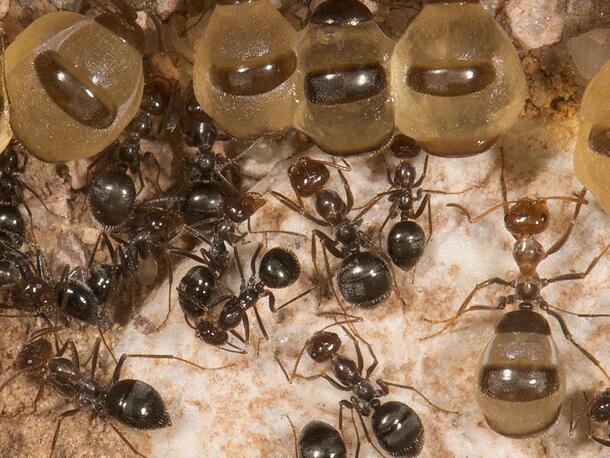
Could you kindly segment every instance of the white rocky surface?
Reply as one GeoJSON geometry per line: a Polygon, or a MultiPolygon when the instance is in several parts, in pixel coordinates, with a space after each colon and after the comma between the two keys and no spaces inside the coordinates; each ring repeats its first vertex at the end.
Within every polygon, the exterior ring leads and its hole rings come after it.
{"type": "MultiPolygon", "coordinates": [[[[511,278],[518,272],[510,252],[512,239],[503,226],[500,211],[471,226],[460,213],[444,205],[456,200],[478,213],[500,201],[498,153],[496,149],[465,160],[432,158],[425,188],[455,190],[479,184],[477,189],[460,196],[433,196],[434,235],[414,275],[397,271],[397,280],[408,307],[403,308],[395,296],[374,311],[351,310],[364,318],[357,330],[372,344],[380,360],[376,376],[417,386],[435,401],[461,412],[458,416],[437,412],[408,391],[393,390],[389,398],[404,401],[418,412],[426,428],[426,444],[421,457],[494,457],[526,458],[548,456],[557,458],[602,456],[607,450],[586,439],[585,422],[572,438],[568,433],[571,400],[582,406],[582,390],[591,394],[607,386],[600,371],[564,339],[556,322],[549,320],[567,373],[567,399],[557,423],[548,431],[535,438],[516,440],[496,435],[487,426],[473,396],[473,382],[479,356],[493,334],[493,328],[502,313],[473,313],[443,336],[423,342],[418,340],[435,329],[421,320],[422,315],[435,318],[450,316],[476,283],[495,275],[511,278]]],[[[258,343],[261,336],[252,318],[252,342],[247,355],[233,355],[202,344],[185,324],[174,294],[174,309],[167,326],[158,334],[148,333],[166,314],[167,284],[149,298],[139,317],[128,327],[116,350],[120,352],[173,353],[207,366],[236,365],[225,370],[202,372],[176,364],[133,360],[124,372],[155,385],[166,399],[174,422],[171,428],[150,433],[152,444],[151,456],[293,457],[293,436],[285,414],[289,414],[298,430],[315,418],[337,426],[338,401],[344,396],[324,381],[287,383],[272,357],[276,354],[291,365],[303,343],[312,333],[330,321],[316,316],[314,296],[296,303],[278,315],[271,314],[263,301],[259,307],[271,340],[258,343]]],[[[572,168],[573,137],[577,128],[573,120],[553,124],[522,120],[504,139],[510,200],[526,195],[565,195],[581,189],[572,168]]],[[[605,244],[610,242],[610,218],[592,201],[582,212],[571,239],[559,253],[541,264],[540,273],[546,276],[584,269],[605,244]]],[[[608,312],[610,296],[607,280],[610,270],[610,256],[606,256],[586,280],[547,287],[543,293],[550,303],[573,311],[608,312]]],[[[610,358],[607,348],[610,320],[581,319],[565,317],[575,337],[610,368],[610,358]]],[[[353,170],[348,176],[359,204],[386,187],[382,162],[378,159],[352,160],[353,170]]],[[[258,228],[276,228],[304,232],[311,226],[270,199],[253,224],[258,228]]],[[[283,237],[270,237],[269,246],[279,245],[296,250],[302,263],[308,266],[298,283],[288,291],[278,293],[279,303],[311,284],[309,243],[283,237]]],[[[554,202],[550,206],[552,213],[551,229],[539,239],[548,247],[565,228],[573,204],[554,202]]],[[[291,195],[283,162],[255,188],[262,192],[269,188],[291,195]]],[[[385,204],[368,216],[363,227],[372,231],[385,215],[385,204]]],[[[494,303],[494,297],[506,291],[501,288],[480,293],[476,303],[494,303]]],[[[345,431],[350,454],[354,454],[355,436],[348,421],[345,431]]],[[[193,262],[183,262],[173,275],[177,283],[193,262]]],[[[315,364],[305,360],[300,369],[307,374],[317,371],[315,364]]],[[[377,456],[371,447],[364,444],[360,456],[377,456]]],[[[322,310],[337,309],[333,300],[324,300],[322,310]]],[[[243,265],[255,242],[242,249],[243,265]]],[[[235,273],[227,282],[237,289],[235,273]]],[[[423,156],[415,160],[420,171],[423,156]]]]}
{"type": "Polygon", "coordinates": [[[529,48],[534,49],[557,42],[561,37],[564,21],[560,13],[557,0],[511,0],[506,7],[506,12],[510,20],[511,28],[516,38],[529,48]]]}

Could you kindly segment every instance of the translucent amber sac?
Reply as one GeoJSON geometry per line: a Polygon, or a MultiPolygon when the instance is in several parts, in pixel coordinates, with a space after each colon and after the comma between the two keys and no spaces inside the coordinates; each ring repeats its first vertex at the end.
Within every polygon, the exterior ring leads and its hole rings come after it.
{"type": "Polygon", "coordinates": [[[294,114],[294,78],[296,67],[296,55],[294,50],[298,34],[287,21],[268,0],[258,0],[249,2],[218,3],[213,12],[196,49],[193,80],[196,98],[205,110],[224,131],[238,138],[253,138],[276,135],[291,126],[294,114]]]}
{"type": "Polygon", "coordinates": [[[393,104],[389,87],[389,59],[395,43],[384,35],[373,20],[372,14],[358,0],[328,0],[315,10],[298,48],[297,112],[294,126],[306,133],[324,150],[334,155],[345,156],[375,150],[388,141],[394,128],[393,104]]]}
{"type": "Polygon", "coordinates": [[[11,102],[10,113],[13,132],[32,154],[45,161],[60,162],[89,157],[101,151],[118,137],[139,109],[143,88],[143,68],[141,55],[137,50],[109,29],[82,15],[70,12],[58,12],[44,15],[27,27],[6,50],[6,73],[7,87],[11,102]]]}
{"type": "Polygon", "coordinates": [[[498,323],[495,336],[488,345],[481,359],[476,384],[476,400],[491,428],[502,435],[513,437],[520,437],[534,435],[551,426],[557,418],[565,395],[565,376],[558,359],[557,349],[546,320],[536,312],[521,310],[507,313],[498,323]]]}
{"type": "Polygon", "coordinates": [[[610,107],[607,102],[610,92],[610,61],[601,70],[589,84],[584,95],[580,111],[580,126],[575,153],[575,170],[577,176],[584,186],[594,194],[599,204],[606,212],[610,214],[610,107]]]}
{"type": "Polygon", "coordinates": [[[13,134],[10,125],[10,113],[8,96],[4,78],[5,70],[4,55],[0,62],[0,139],[0,152],[4,150],[9,143],[13,134]]]}
{"type": "Polygon", "coordinates": [[[526,81],[519,58],[511,41],[492,17],[476,2],[434,2],[426,5],[398,42],[392,55],[391,70],[392,89],[394,97],[396,126],[406,135],[415,139],[431,153],[441,156],[463,156],[479,153],[489,148],[495,140],[512,126],[521,112],[527,93],[526,81]]]}

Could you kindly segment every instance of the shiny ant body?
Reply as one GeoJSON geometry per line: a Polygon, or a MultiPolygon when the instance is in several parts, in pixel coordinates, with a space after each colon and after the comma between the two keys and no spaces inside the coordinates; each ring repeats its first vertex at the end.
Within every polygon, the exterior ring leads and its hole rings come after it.
{"type": "MultiPolygon", "coordinates": [[[[78,352],[73,340],[69,339],[60,347],[59,341],[55,335],[55,348],[45,336],[58,331],[57,327],[37,331],[18,354],[15,365],[16,373],[0,385],[0,391],[21,375],[27,375],[39,385],[31,410],[26,415],[35,414],[46,388],[51,388],[59,395],[76,404],[75,408],[63,411],[59,414],[49,456],[53,455],[60,433],[62,421],[83,411],[89,411],[95,416],[100,418],[112,428],[126,445],[137,455],[144,457],[129,441],[114,422],[141,430],[159,429],[171,426],[171,420],[161,396],[156,389],[143,381],[131,379],[120,379],[121,370],[127,358],[147,358],[175,360],[203,370],[210,369],[173,355],[122,354],[116,366],[110,384],[105,384],[99,381],[96,376],[100,346],[100,339],[96,340],[91,357],[91,368],[88,374],[82,372],[78,352]],[[63,356],[69,351],[70,359],[63,356]]],[[[0,413],[0,420],[23,414],[21,409],[11,414],[0,413]]]]}
{"type": "MultiPolygon", "coordinates": [[[[589,401],[586,404],[579,417],[580,417],[584,412],[591,422],[606,422],[606,431],[609,433],[607,438],[596,437],[591,431],[588,436],[589,438],[606,447],[610,447],[610,389],[606,389],[598,394],[589,401]]],[[[572,424],[570,433],[578,422],[578,418],[573,426],[572,424]]]]}
{"type": "Polygon", "coordinates": [[[23,205],[29,216],[30,221],[32,221],[32,214],[24,199],[23,191],[27,189],[41,203],[45,210],[49,211],[39,195],[28,183],[21,179],[19,175],[24,173],[26,169],[29,156],[25,155],[24,163],[20,164],[19,155],[15,150],[13,145],[9,145],[0,155],[0,239],[14,248],[19,249],[25,240],[26,226],[25,221],[18,207],[19,205],[23,205]]]}
{"type": "Polygon", "coordinates": [[[266,252],[260,262],[257,281],[256,263],[263,246],[259,245],[251,259],[251,275],[246,280],[236,247],[235,249],[235,262],[241,278],[241,287],[238,295],[226,294],[219,297],[210,303],[200,301],[201,291],[186,287],[180,291],[181,299],[189,304],[183,307],[187,324],[196,331],[198,337],[207,344],[217,346],[231,352],[241,352],[236,346],[229,342],[229,332],[239,339],[242,343],[248,343],[250,334],[250,327],[247,312],[252,308],[263,336],[267,339],[268,336],[256,306],[261,299],[267,297],[270,310],[275,313],[275,296],[270,289],[278,289],[285,288],[297,281],[301,271],[301,267],[294,253],[281,248],[274,248],[266,252]],[[213,308],[221,304],[223,305],[216,321],[210,315],[213,308]],[[234,329],[242,323],[244,330],[244,336],[239,335],[234,329]]]}
{"type": "MultiPolygon", "coordinates": [[[[402,388],[415,392],[433,407],[447,413],[457,413],[437,406],[418,390],[414,387],[378,379],[375,386],[370,378],[379,363],[370,344],[357,334],[353,334],[343,325],[360,321],[358,317],[347,315],[345,319],[327,326],[316,332],[305,343],[299,353],[292,371],[288,373],[280,360],[275,358],[290,384],[297,378],[309,380],[324,379],[338,390],[352,393],[349,401],[345,399],[339,402],[339,430],[343,432],[343,412],[345,408],[351,412],[354,429],[358,432],[354,412],[358,416],[366,439],[380,455],[384,456],[371,439],[363,417],[371,417],[372,430],[381,448],[393,456],[417,456],[422,449],[424,442],[424,428],[419,416],[410,407],[399,401],[382,402],[381,398],[388,396],[390,387],[402,388]],[[314,362],[321,364],[329,362],[334,377],[324,372],[304,377],[298,373],[298,367],[305,351],[314,362]],[[341,353],[342,341],[338,334],[327,329],[339,325],[352,342],[356,353],[356,361],[341,353]],[[365,371],[360,342],[366,346],[373,361],[365,371]]],[[[333,456],[328,454],[345,448],[343,441],[333,428],[328,425],[316,422],[303,432],[299,444],[302,457],[312,458],[318,456],[333,456]],[[318,430],[319,436],[310,430],[318,430]]],[[[360,447],[360,439],[358,433],[355,457],[359,457],[360,447]]]]}
{"type": "Polygon", "coordinates": [[[317,255],[317,239],[321,243],[324,261],[328,276],[328,282],[335,293],[327,251],[342,261],[337,277],[338,288],[342,296],[348,303],[363,308],[372,308],[384,302],[391,293],[393,278],[391,268],[386,260],[368,250],[372,245],[369,239],[359,228],[362,221],[360,214],[353,218],[347,217],[354,205],[354,199],[349,185],[341,169],[337,170],[347,196],[345,202],[337,192],[325,189],[314,179],[310,183],[317,183],[309,188],[313,193],[303,194],[302,190],[295,186],[296,196],[313,195],[317,216],[313,215],[300,204],[275,191],[270,191],[281,203],[319,226],[332,229],[334,238],[317,229],[312,230],[311,255],[317,279],[320,277],[316,261],[317,255]]]}

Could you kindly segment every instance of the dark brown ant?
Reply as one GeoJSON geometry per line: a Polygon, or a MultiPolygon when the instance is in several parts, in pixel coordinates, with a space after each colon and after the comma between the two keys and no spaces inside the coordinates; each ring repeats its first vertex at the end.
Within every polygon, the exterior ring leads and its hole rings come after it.
{"type": "Polygon", "coordinates": [[[415,141],[403,135],[397,135],[390,147],[396,157],[401,158],[392,175],[386,163],[387,180],[390,186],[388,190],[379,193],[363,206],[360,215],[364,215],[386,196],[391,204],[387,215],[379,229],[379,246],[382,247],[382,236],[384,229],[388,222],[400,216],[400,221],[394,224],[388,233],[386,246],[389,257],[396,266],[405,271],[412,270],[422,257],[426,246],[432,237],[433,231],[431,205],[431,194],[457,195],[466,192],[471,188],[457,192],[426,189],[421,188],[427,174],[429,155],[425,156],[423,170],[419,178],[410,160],[420,152],[421,148],[415,141]],[[416,221],[427,209],[428,237],[423,229],[416,221]]]}
{"type": "Polygon", "coordinates": [[[313,159],[304,155],[290,165],[287,172],[299,206],[303,208],[303,203],[302,199],[311,197],[322,191],[324,187],[330,179],[329,167],[344,171],[350,171],[351,167],[346,163],[339,165],[334,162],[313,159]]]}
{"type": "Polygon", "coordinates": [[[347,458],[347,453],[345,444],[340,432],[326,422],[315,420],[309,422],[302,430],[297,441],[296,431],[290,417],[288,417],[293,433],[295,444],[295,457],[300,458],[347,458]]]}
{"type": "MultiPolygon", "coordinates": [[[[69,339],[60,347],[57,337],[55,341],[56,347],[54,352],[53,345],[44,337],[51,333],[55,334],[58,328],[48,328],[36,332],[18,354],[15,364],[16,373],[0,385],[0,393],[8,384],[24,374],[38,383],[38,389],[32,407],[27,416],[36,413],[38,405],[43,396],[45,388],[51,388],[62,396],[76,404],[75,408],[66,410],[59,414],[49,456],[53,455],[59,437],[62,421],[87,409],[110,426],[134,454],[144,457],[129,441],[117,426],[115,422],[140,430],[156,429],[171,426],[171,420],[161,396],[153,387],[142,381],[130,379],[120,380],[121,370],[127,358],[147,358],[175,360],[203,370],[213,370],[222,368],[207,368],[173,355],[122,354],[116,366],[110,384],[104,384],[95,378],[100,348],[100,338],[95,341],[91,358],[91,368],[89,374],[82,373],[77,349],[73,340],[69,339]],[[63,356],[68,350],[71,354],[70,360],[63,356]]],[[[23,413],[23,408],[12,414],[1,414],[0,418],[12,418],[23,413]]]]}
{"type": "Polygon", "coordinates": [[[0,155],[0,239],[10,245],[14,248],[19,249],[22,245],[26,235],[26,225],[18,206],[23,205],[28,215],[31,223],[32,221],[32,214],[24,199],[23,191],[27,189],[40,202],[47,212],[53,213],[48,208],[37,192],[26,182],[19,176],[25,172],[28,162],[28,155],[24,155],[24,162],[20,164],[19,156],[15,149],[16,145],[11,143],[0,155]]]}
{"type": "Polygon", "coordinates": [[[226,294],[221,296],[211,303],[199,302],[203,292],[186,288],[181,291],[182,300],[188,299],[188,307],[183,307],[187,324],[196,331],[198,337],[205,342],[231,352],[244,352],[228,341],[230,332],[243,343],[249,343],[250,329],[247,311],[253,309],[259,327],[265,339],[269,339],[256,305],[260,299],[267,297],[270,310],[275,313],[275,296],[270,289],[278,289],[285,288],[296,282],[300,275],[301,268],[297,258],[292,252],[282,248],[274,248],[266,252],[260,262],[257,281],[256,274],[256,263],[263,246],[259,244],[251,259],[251,276],[246,280],[236,247],[234,247],[235,255],[235,261],[241,280],[240,295],[226,294]],[[214,307],[221,304],[222,308],[216,321],[212,320],[209,313],[214,307]],[[234,329],[242,323],[244,330],[244,336],[239,335],[234,329]]]}
{"type": "MultiPolygon", "coordinates": [[[[578,423],[580,418],[584,412],[590,421],[599,422],[606,422],[608,438],[601,438],[596,436],[591,432],[589,432],[588,437],[593,440],[606,447],[610,447],[610,389],[606,389],[587,402],[574,423],[570,425],[570,433],[572,433],[578,423]]],[[[586,394],[584,399],[587,399],[586,394]]],[[[592,424],[590,429],[592,429],[592,424]]]]}
{"type": "MultiPolygon", "coordinates": [[[[393,277],[390,266],[386,259],[362,248],[372,248],[373,245],[368,238],[358,227],[362,222],[360,214],[353,218],[347,217],[354,205],[354,199],[349,184],[339,168],[338,174],[343,184],[346,196],[346,202],[334,191],[324,189],[314,194],[316,212],[319,216],[314,216],[302,206],[280,193],[271,190],[271,194],[283,204],[318,225],[332,229],[334,238],[317,229],[312,230],[311,256],[317,280],[321,278],[317,265],[316,238],[320,241],[329,284],[340,305],[341,303],[333,285],[332,275],[327,251],[342,261],[337,277],[338,288],[342,296],[348,303],[364,308],[372,308],[382,303],[389,297],[392,287],[393,277]]],[[[398,289],[394,283],[394,289],[399,297],[398,289]]],[[[321,286],[319,280],[315,288],[321,286]]]]}
{"type": "MultiPolygon", "coordinates": [[[[339,404],[339,430],[343,432],[343,409],[350,410],[354,427],[357,433],[357,427],[353,412],[358,416],[366,439],[380,455],[384,456],[371,439],[363,417],[371,417],[373,431],[381,448],[393,456],[415,456],[419,454],[424,445],[424,428],[419,416],[408,406],[398,401],[381,402],[380,398],[388,395],[390,387],[403,388],[417,393],[431,406],[445,413],[458,413],[437,406],[415,387],[377,379],[377,389],[369,379],[379,364],[371,345],[359,335],[352,333],[343,325],[360,321],[359,317],[344,314],[344,319],[324,327],[307,340],[300,351],[292,371],[288,373],[277,355],[276,360],[285,376],[291,384],[295,378],[310,380],[323,379],[339,390],[352,393],[350,400],[342,400],[339,404]],[[325,373],[306,376],[298,374],[298,366],[305,351],[315,363],[329,362],[335,378],[325,373]],[[356,361],[347,356],[340,354],[342,343],[339,335],[327,329],[339,325],[353,343],[356,354],[356,361]],[[373,361],[366,371],[359,341],[366,346],[373,361]]],[[[325,445],[320,438],[312,440],[309,438],[311,450],[324,450],[325,445]]],[[[331,430],[326,430],[324,437],[333,436],[333,441],[327,445],[333,448],[340,448],[339,438],[334,437],[331,430]]],[[[360,441],[358,433],[355,456],[359,456],[360,441]]],[[[314,454],[305,456],[320,456],[314,454]]]]}

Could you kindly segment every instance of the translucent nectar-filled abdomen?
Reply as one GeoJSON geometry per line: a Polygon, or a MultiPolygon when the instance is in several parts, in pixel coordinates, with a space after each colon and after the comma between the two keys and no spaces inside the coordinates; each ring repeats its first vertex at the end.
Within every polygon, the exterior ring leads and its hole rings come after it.
{"type": "Polygon", "coordinates": [[[504,315],[497,325],[495,335],[485,350],[480,362],[476,382],[476,400],[491,428],[502,435],[513,437],[522,437],[536,434],[551,426],[557,418],[565,395],[565,376],[560,364],[555,343],[551,335],[548,323],[542,315],[528,310],[517,310],[504,315]]]}
{"type": "Polygon", "coordinates": [[[576,174],[583,185],[593,193],[600,205],[606,212],[610,214],[610,107],[607,102],[610,95],[610,62],[608,62],[589,84],[583,98],[580,111],[580,127],[577,141],[574,161],[576,174]]]}
{"type": "Polygon", "coordinates": [[[294,114],[294,78],[297,62],[295,51],[297,33],[285,19],[268,0],[224,0],[217,4],[196,49],[193,80],[196,98],[204,109],[224,131],[238,138],[255,138],[275,135],[291,127],[294,114]]]}
{"type": "MultiPolygon", "coordinates": [[[[9,143],[13,134],[10,125],[10,113],[8,95],[6,87],[4,75],[5,75],[5,70],[4,55],[0,62],[1,65],[0,70],[0,142],[0,152],[4,150],[9,143]]],[[[0,33],[2,33],[1,29],[0,33]]]]}
{"type": "Polygon", "coordinates": [[[297,114],[295,120],[295,127],[305,132],[323,149],[333,155],[344,156],[372,151],[385,144],[394,130],[393,107],[389,86],[389,59],[394,43],[381,32],[369,10],[357,0],[327,0],[316,9],[311,17],[298,48],[297,114]]]}
{"type": "Polygon", "coordinates": [[[44,15],[27,27],[5,51],[7,89],[11,102],[10,112],[12,129],[16,137],[33,154],[44,161],[55,162],[86,158],[100,152],[117,138],[138,111],[143,92],[143,66],[140,52],[112,30],[91,18],[71,12],[58,12],[44,15]]]}
{"type": "Polygon", "coordinates": [[[429,0],[427,4],[396,45],[391,62],[392,91],[394,96],[396,126],[406,135],[413,138],[432,154],[457,157],[479,153],[489,148],[495,140],[512,126],[521,112],[527,93],[526,79],[519,58],[511,41],[494,19],[488,15],[476,0],[454,1],[429,0]]]}

